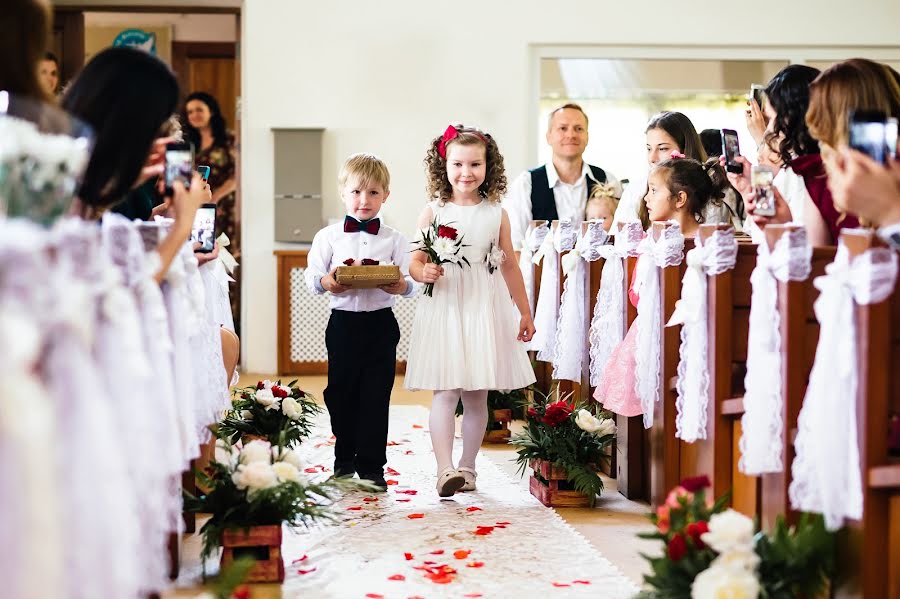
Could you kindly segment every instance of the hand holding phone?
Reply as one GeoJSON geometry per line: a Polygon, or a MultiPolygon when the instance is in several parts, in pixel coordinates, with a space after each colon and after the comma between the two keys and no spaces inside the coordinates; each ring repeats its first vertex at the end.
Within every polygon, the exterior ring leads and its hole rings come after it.
{"type": "Polygon", "coordinates": [[[174,192],[174,181],[180,181],[189,191],[193,172],[193,152],[190,143],[166,143],[165,156],[165,169],[164,173],[165,189],[165,194],[170,197],[174,192]]]}
{"type": "Polygon", "coordinates": [[[750,99],[756,102],[760,110],[763,110],[764,94],[764,86],[757,84],[752,84],[750,91],[750,99]]]}
{"type": "Polygon", "coordinates": [[[734,173],[743,173],[743,166],[734,159],[740,155],[738,136],[736,131],[729,129],[722,129],[721,133],[722,141],[722,154],[725,159],[725,167],[726,171],[734,173]]]}
{"type": "Polygon", "coordinates": [[[191,236],[191,240],[200,244],[200,247],[194,251],[202,253],[208,253],[213,251],[215,240],[216,218],[216,204],[210,204],[208,203],[201,206],[197,211],[194,220],[191,236]]]}
{"type": "Polygon", "coordinates": [[[204,165],[197,166],[197,171],[201,176],[204,181],[208,181],[211,169],[210,166],[204,165]]]}
{"type": "Polygon", "coordinates": [[[773,184],[774,178],[774,173],[773,169],[767,166],[761,166],[753,165],[751,169],[751,182],[755,198],[755,206],[753,212],[753,216],[764,216],[771,217],[776,215],[776,207],[773,184]]]}
{"type": "Polygon", "coordinates": [[[854,149],[866,154],[879,163],[888,164],[888,157],[896,158],[898,129],[896,118],[887,118],[883,112],[877,111],[851,111],[849,118],[849,146],[854,149]]]}

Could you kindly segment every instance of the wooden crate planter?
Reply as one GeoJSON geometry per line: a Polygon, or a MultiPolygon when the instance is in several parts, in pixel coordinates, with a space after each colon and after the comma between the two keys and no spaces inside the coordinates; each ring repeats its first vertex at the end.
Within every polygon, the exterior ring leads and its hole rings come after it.
{"type": "Polygon", "coordinates": [[[567,482],[567,474],[565,469],[555,466],[551,463],[543,460],[531,460],[530,464],[535,474],[530,477],[530,492],[543,504],[548,507],[590,507],[590,500],[586,495],[574,490],[559,489],[560,483],[567,482]]]}
{"type": "Polygon", "coordinates": [[[499,429],[486,431],[484,437],[484,442],[489,443],[501,443],[505,444],[509,441],[511,434],[509,428],[509,424],[512,419],[512,410],[508,409],[501,409],[497,410],[493,410],[494,421],[500,425],[499,429]]]}
{"type": "Polygon", "coordinates": [[[285,578],[285,569],[281,551],[282,535],[282,525],[267,525],[244,528],[227,529],[223,532],[222,539],[223,552],[221,559],[221,569],[225,568],[237,558],[247,555],[257,560],[245,579],[247,583],[283,582],[285,578]]]}

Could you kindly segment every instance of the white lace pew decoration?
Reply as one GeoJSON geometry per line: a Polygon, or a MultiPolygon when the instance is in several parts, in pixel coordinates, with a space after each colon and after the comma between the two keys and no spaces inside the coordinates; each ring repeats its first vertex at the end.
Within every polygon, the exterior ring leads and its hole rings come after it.
{"type": "Polygon", "coordinates": [[[778,309],[778,282],[801,281],[810,276],[812,249],[808,242],[805,229],[795,225],[766,227],[766,238],[758,246],[757,262],[750,278],[752,288],[745,381],[744,412],[742,419],[742,436],[739,443],[741,455],[739,466],[741,472],[752,475],[782,471],[783,429],[783,402],[780,315],[778,309]],[[772,245],[770,236],[783,229],[783,235],[772,245]]]}
{"type": "Polygon", "coordinates": [[[540,288],[535,317],[536,341],[534,349],[538,350],[537,361],[552,362],[555,354],[556,330],[560,304],[559,283],[561,278],[559,259],[559,253],[573,249],[577,240],[577,235],[574,222],[570,220],[556,221],[552,229],[552,234],[548,234],[540,250],[544,256],[540,288]]]}
{"type": "MultiPolygon", "coordinates": [[[[533,316],[536,308],[535,301],[534,278],[534,265],[540,262],[542,255],[539,251],[550,230],[548,221],[540,221],[540,224],[530,227],[524,241],[522,249],[519,256],[519,265],[522,272],[529,304],[533,316]]],[[[532,349],[531,342],[527,342],[528,349],[532,349]]]]}
{"type": "Polygon", "coordinates": [[[637,256],[637,249],[644,235],[643,228],[639,221],[631,221],[619,224],[619,231],[615,236],[613,245],[603,245],[598,248],[598,257],[605,260],[589,333],[590,347],[590,385],[595,387],[599,385],[606,365],[614,349],[625,337],[625,290],[627,286],[627,275],[624,270],[624,258],[637,256]]]}
{"type": "Polygon", "coordinates": [[[555,344],[552,379],[580,382],[582,378],[582,369],[586,355],[587,322],[586,307],[587,291],[586,287],[587,271],[586,261],[593,261],[600,257],[599,248],[605,244],[608,237],[603,225],[603,221],[591,221],[584,224],[584,233],[578,240],[574,248],[561,258],[562,271],[565,277],[555,344]]]}
{"type": "Polygon", "coordinates": [[[660,283],[660,268],[680,265],[684,258],[684,238],[677,223],[671,221],[664,223],[653,223],[649,233],[640,244],[638,250],[640,254],[635,290],[639,297],[637,309],[638,313],[634,324],[637,328],[636,337],[636,371],[635,390],[641,402],[643,413],[643,421],[645,428],[652,428],[654,413],[654,405],[659,398],[660,382],[661,322],[660,283]]]}
{"type": "Polygon", "coordinates": [[[707,412],[709,397],[708,342],[708,316],[707,277],[714,276],[733,269],[736,263],[737,247],[733,227],[722,230],[716,228],[706,240],[702,231],[695,239],[695,248],[686,253],[687,268],[682,280],[681,296],[666,327],[681,325],[680,337],[679,362],[677,372],[676,437],[690,443],[707,437],[707,412]]]}
{"type": "Polygon", "coordinates": [[[895,251],[885,248],[871,248],[852,259],[846,245],[840,244],[834,262],[826,268],[826,275],[816,278],[814,283],[820,294],[813,306],[820,328],[817,350],[804,401],[798,420],[798,432],[795,442],[796,456],[792,464],[792,480],[789,491],[792,508],[800,511],[822,513],[828,530],[838,530],[846,519],[861,519],[863,512],[863,492],[857,431],[857,389],[858,385],[855,306],[884,302],[892,293],[897,279],[898,261],[895,251]]]}

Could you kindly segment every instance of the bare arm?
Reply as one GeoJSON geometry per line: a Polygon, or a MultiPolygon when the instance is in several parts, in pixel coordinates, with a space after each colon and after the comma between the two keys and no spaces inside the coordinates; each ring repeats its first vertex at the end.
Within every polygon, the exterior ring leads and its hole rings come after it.
{"type": "Polygon", "coordinates": [[[530,307],[528,301],[523,277],[517,261],[512,259],[514,253],[511,238],[511,227],[509,218],[505,210],[503,210],[501,223],[499,244],[501,249],[507,257],[501,267],[501,271],[511,296],[521,315],[518,339],[522,341],[529,341],[535,332],[530,307]]]}
{"type": "MultiPolygon", "coordinates": [[[[410,276],[416,281],[420,283],[435,283],[443,274],[443,268],[439,265],[428,262],[428,255],[424,252],[417,250],[412,252],[409,267],[410,276]]],[[[433,222],[433,214],[431,208],[427,206],[421,214],[417,223],[417,230],[421,230],[427,228],[433,222]]]]}
{"type": "Polygon", "coordinates": [[[189,192],[180,181],[175,181],[172,205],[175,215],[175,222],[165,239],[159,245],[157,250],[161,260],[160,270],[155,274],[155,279],[158,283],[162,281],[173,261],[190,236],[196,211],[208,197],[206,188],[199,174],[194,173],[189,192]]]}

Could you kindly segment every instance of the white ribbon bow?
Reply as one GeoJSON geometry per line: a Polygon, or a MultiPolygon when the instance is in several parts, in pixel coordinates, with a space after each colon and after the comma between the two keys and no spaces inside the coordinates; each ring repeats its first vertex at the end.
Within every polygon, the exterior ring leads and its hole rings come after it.
{"type": "Polygon", "coordinates": [[[796,456],[792,464],[792,480],[789,490],[792,507],[801,511],[822,513],[828,530],[837,530],[843,525],[844,519],[861,519],[863,511],[863,494],[857,433],[856,400],[858,386],[855,306],[879,303],[887,299],[893,291],[897,279],[898,260],[895,252],[885,248],[870,249],[851,261],[846,246],[840,245],[834,262],[826,268],[826,274],[813,282],[820,292],[814,307],[820,330],[816,355],[803,405],[798,418],[798,432],[795,442],[796,456]]]}
{"type": "Polygon", "coordinates": [[[750,475],[782,471],[783,401],[781,358],[780,316],[777,307],[777,282],[800,281],[809,277],[812,249],[807,240],[805,228],[784,233],[771,253],[765,240],[759,244],[757,262],[750,278],[752,289],[745,382],[744,409],[740,447],[739,470],[750,475]]]}
{"type": "Polygon", "coordinates": [[[683,325],[680,334],[680,344],[677,382],[676,419],[676,437],[690,443],[707,437],[707,417],[709,378],[707,349],[708,345],[707,278],[734,268],[737,254],[737,245],[732,228],[724,231],[716,230],[704,244],[699,235],[695,240],[695,247],[686,254],[687,269],[682,280],[681,299],[676,303],[674,312],[666,326],[683,325]]]}
{"type": "MultiPolygon", "coordinates": [[[[232,254],[226,249],[230,244],[230,240],[225,233],[221,233],[215,241],[219,244],[219,252],[218,257],[224,266],[229,275],[233,274],[238,264],[238,263],[232,254]]],[[[229,279],[233,282],[235,279],[229,279]]]]}
{"type": "Polygon", "coordinates": [[[539,264],[548,250],[553,247],[553,237],[550,233],[549,220],[536,227],[532,228],[526,240],[524,251],[529,251],[532,255],[531,261],[535,264],[539,264]]]}
{"type": "Polygon", "coordinates": [[[663,232],[662,236],[656,241],[649,233],[641,243],[638,249],[641,254],[637,269],[635,289],[639,296],[637,317],[634,324],[637,328],[636,337],[636,370],[635,391],[641,402],[645,429],[653,425],[654,405],[659,399],[660,380],[661,322],[659,270],[666,267],[679,265],[683,260],[684,238],[678,224],[673,222],[663,232]]]}

